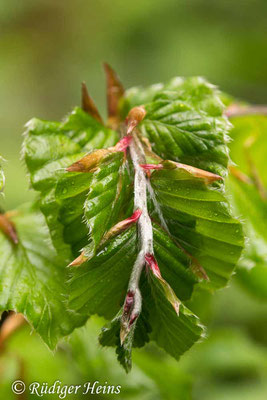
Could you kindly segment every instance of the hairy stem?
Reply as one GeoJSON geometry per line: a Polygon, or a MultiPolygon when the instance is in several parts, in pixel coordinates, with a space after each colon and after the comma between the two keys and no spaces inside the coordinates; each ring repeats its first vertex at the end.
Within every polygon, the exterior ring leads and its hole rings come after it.
{"type": "Polygon", "coordinates": [[[130,153],[135,172],[134,183],[134,209],[139,211],[138,228],[139,248],[139,252],[133,267],[129,282],[128,289],[123,308],[123,313],[121,319],[121,325],[120,336],[121,344],[123,344],[131,329],[133,329],[141,312],[142,304],[142,298],[139,286],[140,277],[145,264],[147,255],[153,255],[153,235],[152,224],[148,213],[147,204],[147,179],[145,171],[141,166],[146,160],[143,148],[137,134],[136,127],[140,121],[142,121],[146,114],[144,107],[141,106],[131,109],[126,119],[126,136],[132,136],[129,147],[130,153]]]}
{"type": "Polygon", "coordinates": [[[152,224],[148,213],[147,204],[147,182],[146,173],[140,165],[145,162],[145,155],[141,144],[136,134],[134,135],[130,145],[130,154],[135,171],[134,186],[134,206],[135,210],[140,210],[141,214],[138,221],[139,252],[133,267],[129,282],[127,293],[124,304],[123,313],[121,323],[120,339],[122,345],[130,331],[134,326],[141,312],[142,304],[142,299],[139,284],[141,273],[146,262],[145,258],[147,254],[153,254],[153,235],[152,224]]]}
{"type": "Polygon", "coordinates": [[[129,284],[129,289],[134,290],[138,288],[140,277],[145,261],[145,255],[149,253],[153,254],[153,234],[151,220],[148,213],[147,206],[147,180],[145,171],[139,165],[146,161],[142,146],[137,137],[135,135],[132,142],[130,145],[130,155],[135,169],[134,192],[134,205],[135,209],[140,209],[142,213],[138,221],[138,227],[140,250],[133,268],[129,284]]]}

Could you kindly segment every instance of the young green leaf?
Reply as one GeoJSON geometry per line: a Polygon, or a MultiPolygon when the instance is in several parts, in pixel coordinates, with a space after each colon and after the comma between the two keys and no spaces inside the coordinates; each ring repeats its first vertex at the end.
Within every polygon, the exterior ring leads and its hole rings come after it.
{"type": "Polygon", "coordinates": [[[155,153],[163,158],[178,161],[225,176],[228,162],[228,149],[226,143],[230,125],[223,115],[224,108],[216,88],[203,79],[197,78],[175,78],[165,85],[154,85],[148,88],[138,88],[130,89],[126,94],[126,104],[130,107],[143,104],[147,112],[145,119],[139,125],[140,132],[149,139],[155,153]]]}
{"type": "Polygon", "coordinates": [[[105,148],[115,145],[118,140],[118,134],[114,131],[105,127],[90,115],[79,108],[75,108],[73,112],[61,123],[43,121],[36,119],[31,120],[27,125],[26,136],[23,147],[23,152],[33,188],[41,193],[40,206],[46,218],[51,234],[54,246],[67,262],[73,257],[70,245],[75,254],[87,243],[88,230],[82,221],[83,217],[83,206],[92,178],[91,174],[67,173],[65,169],[83,157],[91,150],[105,148]],[[71,237],[70,233],[78,232],[76,237],[71,237]]]}
{"type": "Polygon", "coordinates": [[[91,259],[78,268],[73,267],[72,277],[70,281],[70,292],[69,307],[74,310],[87,316],[97,314],[108,319],[113,318],[118,311],[123,301],[133,263],[137,252],[136,233],[136,227],[134,226],[112,238],[101,246],[96,255],[91,259]]]}
{"type": "MultiPolygon", "coordinates": [[[[145,300],[144,307],[138,320],[135,329],[130,331],[122,345],[120,341],[120,326],[123,309],[116,315],[118,309],[122,306],[125,293],[133,264],[137,254],[136,239],[136,228],[132,227],[112,239],[100,249],[98,254],[79,268],[73,270],[73,276],[70,282],[70,308],[88,316],[96,313],[108,319],[114,317],[109,325],[105,327],[100,337],[100,343],[104,346],[116,346],[119,362],[129,371],[131,364],[131,347],[141,347],[149,340],[151,331],[150,314],[158,315],[156,307],[153,312],[154,300],[148,287],[144,284],[141,291],[145,300]]],[[[161,268],[163,285],[161,290],[162,296],[166,296],[171,301],[164,287],[171,291],[172,296],[179,296],[180,300],[190,298],[194,284],[198,281],[189,268],[191,259],[173,243],[171,239],[158,225],[154,224],[153,228],[155,245],[155,253],[161,268]],[[175,292],[170,288],[165,279],[172,283],[175,292]]],[[[175,334],[171,344],[166,336],[166,350],[176,343],[176,357],[184,352],[191,342],[198,340],[203,330],[197,327],[199,323],[196,316],[191,315],[187,322],[188,313],[184,312],[185,307],[181,305],[184,324],[191,326],[193,320],[192,328],[196,332],[184,344],[184,351],[180,346],[179,338],[175,341],[175,334]]],[[[176,315],[178,327],[180,325],[180,316],[176,315]]],[[[142,279],[147,280],[146,275],[142,279]]]]}
{"type": "Polygon", "coordinates": [[[90,258],[94,253],[97,247],[103,239],[105,234],[119,221],[119,216],[123,217],[122,213],[122,209],[127,199],[128,190],[130,182],[127,166],[123,159],[124,155],[121,151],[113,154],[105,160],[105,166],[101,162],[101,166],[95,174],[91,183],[89,192],[84,203],[84,215],[89,228],[91,244],[87,246],[85,254],[90,258]]]}
{"type": "MultiPolygon", "coordinates": [[[[146,276],[142,276],[141,292],[144,300],[141,314],[137,321],[135,328],[130,330],[123,343],[121,343],[120,334],[121,319],[123,314],[123,309],[121,309],[108,325],[104,327],[99,338],[100,344],[104,346],[115,346],[118,360],[128,373],[131,368],[131,355],[133,347],[142,347],[150,340],[155,340],[157,344],[177,359],[198,340],[204,335],[204,331],[197,317],[190,312],[177,298],[174,292],[165,280],[162,278],[161,273],[154,274],[155,269],[147,269],[146,276]]],[[[166,266],[166,273],[169,267],[166,266]]],[[[159,271],[158,267],[155,268],[159,271]]]]}
{"type": "MultiPolygon", "coordinates": [[[[58,219],[64,226],[64,241],[71,244],[74,255],[84,245],[84,251],[87,258],[91,258],[95,253],[96,249],[99,245],[110,228],[117,223],[128,194],[129,186],[129,175],[123,152],[109,152],[107,148],[105,153],[98,159],[97,165],[93,167],[94,173],[90,170],[72,172],[74,168],[81,169],[77,162],[68,168],[68,172],[59,179],[55,191],[55,198],[57,202],[61,204],[58,219]],[[83,221],[86,222],[88,229],[86,230],[83,221]],[[88,245],[88,233],[90,234],[88,245]]],[[[88,155],[93,156],[94,152],[88,155]]]]}
{"type": "Polygon", "coordinates": [[[209,280],[205,285],[214,288],[218,288],[226,284],[231,274],[240,255],[243,245],[243,239],[242,230],[238,220],[231,217],[229,207],[223,193],[221,188],[205,184],[206,175],[201,178],[190,171],[183,168],[179,165],[169,170],[166,163],[166,168],[154,171],[151,176],[151,184],[153,189],[162,214],[161,218],[163,218],[173,238],[190,254],[195,257],[206,272],[209,280]]]}
{"type": "Polygon", "coordinates": [[[159,279],[153,274],[149,273],[150,280],[149,282],[151,293],[151,301],[146,301],[145,306],[149,308],[149,321],[152,329],[151,338],[153,340],[168,353],[178,360],[183,353],[187,350],[204,335],[204,330],[200,323],[199,319],[181,303],[179,307],[179,315],[177,311],[170,300],[166,296],[165,288],[162,285],[159,279]]]}

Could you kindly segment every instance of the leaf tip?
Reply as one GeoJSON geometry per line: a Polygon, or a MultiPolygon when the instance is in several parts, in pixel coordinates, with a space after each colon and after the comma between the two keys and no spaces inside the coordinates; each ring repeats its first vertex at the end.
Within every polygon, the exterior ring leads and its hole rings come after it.
{"type": "Polygon", "coordinates": [[[82,105],[82,109],[90,115],[95,119],[102,124],[103,124],[103,121],[98,110],[97,109],[93,100],[89,94],[88,91],[87,87],[84,81],[81,85],[82,99],[81,101],[82,105]]]}
{"type": "Polygon", "coordinates": [[[108,125],[114,128],[118,126],[120,121],[119,110],[119,103],[121,99],[124,95],[124,89],[117,75],[108,63],[104,62],[103,64],[106,77],[107,95],[108,118],[108,125]]]}
{"type": "Polygon", "coordinates": [[[115,145],[114,150],[117,151],[121,151],[125,153],[130,144],[132,140],[132,136],[130,135],[126,135],[128,136],[125,136],[115,145]]]}
{"type": "Polygon", "coordinates": [[[174,164],[179,169],[181,169],[187,172],[196,178],[203,179],[205,183],[207,185],[219,180],[223,180],[225,179],[221,176],[211,172],[194,167],[190,165],[178,163],[178,162],[167,161],[166,163],[171,164],[169,165],[174,164]]]}
{"type": "Polygon", "coordinates": [[[77,267],[81,265],[87,261],[88,259],[88,257],[84,255],[86,254],[83,252],[69,264],[68,267],[77,267]]]}
{"type": "Polygon", "coordinates": [[[74,163],[73,164],[66,168],[64,169],[68,172],[82,172],[84,171],[84,167],[83,164],[78,161],[74,163]]]}
{"type": "Polygon", "coordinates": [[[86,155],[79,160],[75,162],[65,169],[68,172],[95,172],[97,169],[99,164],[103,159],[103,158],[109,154],[113,151],[114,153],[114,148],[108,148],[106,149],[99,149],[92,152],[86,155]]]}

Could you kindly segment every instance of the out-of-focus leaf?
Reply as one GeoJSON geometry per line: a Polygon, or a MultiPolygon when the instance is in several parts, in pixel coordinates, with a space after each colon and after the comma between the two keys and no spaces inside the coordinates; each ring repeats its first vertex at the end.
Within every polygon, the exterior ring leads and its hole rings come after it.
{"type": "MultiPolygon", "coordinates": [[[[0,195],[1,197],[1,192],[3,191],[5,183],[5,177],[1,164],[0,165],[0,195]]],[[[0,163],[2,160],[1,155],[0,157],[0,163]]]]}
{"type": "Polygon", "coordinates": [[[214,332],[210,335],[209,339],[201,344],[184,359],[182,361],[182,367],[186,370],[190,369],[195,377],[193,389],[193,395],[195,399],[202,400],[203,398],[211,400],[215,397],[221,400],[232,399],[244,399],[248,400],[256,398],[260,400],[265,398],[266,388],[265,382],[267,374],[266,349],[251,341],[249,337],[242,332],[237,330],[222,329],[214,332]]]}
{"type": "Polygon", "coordinates": [[[162,399],[167,400],[173,400],[177,399],[190,400],[192,399],[192,395],[193,377],[179,366],[181,365],[160,352],[157,352],[154,347],[150,346],[143,350],[135,350],[133,356],[134,363],[152,379],[158,386],[162,399]]]}
{"type": "MultiPolygon", "coordinates": [[[[83,327],[75,330],[66,341],[61,341],[58,350],[52,353],[35,334],[30,332],[30,328],[26,326],[14,334],[6,344],[5,351],[0,357],[1,365],[5,367],[0,372],[1,397],[11,398],[11,385],[17,379],[23,379],[27,386],[33,382],[47,382],[50,387],[58,379],[64,396],[64,385],[82,385],[75,395],[75,399],[83,399],[87,397],[83,393],[86,382],[93,382],[98,381],[100,386],[108,385],[115,390],[116,386],[121,386],[120,393],[115,396],[119,399],[131,399],[152,400],[159,396],[159,391],[157,382],[151,378],[147,377],[140,367],[134,366],[131,375],[127,376],[121,368],[115,362],[112,349],[101,350],[97,343],[97,334],[103,322],[101,319],[93,318],[83,327]]],[[[59,393],[50,393],[48,397],[54,400],[58,399],[59,393]]],[[[66,394],[66,399],[73,399],[74,394],[66,394]]],[[[32,394],[31,398],[36,400],[40,397],[36,394],[32,394]]],[[[112,393],[110,397],[106,392],[105,396],[112,398],[112,393]]]]}
{"type": "Polygon", "coordinates": [[[236,215],[242,218],[245,234],[247,238],[245,249],[242,257],[239,262],[239,268],[237,272],[237,279],[252,295],[266,301],[267,299],[267,234],[266,230],[267,208],[267,178],[266,155],[266,146],[267,118],[263,116],[253,116],[249,117],[241,117],[233,119],[234,127],[232,133],[233,141],[231,144],[231,157],[238,167],[234,167],[228,181],[228,190],[230,194],[236,215]]]}
{"type": "Polygon", "coordinates": [[[267,186],[267,170],[265,160],[266,162],[266,141],[267,117],[262,115],[255,115],[253,116],[244,116],[232,118],[231,121],[233,125],[233,129],[230,131],[230,135],[233,140],[229,141],[230,155],[232,160],[243,173],[250,175],[251,173],[251,169],[248,160],[248,153],[258,171],[265,187],[267,186]]]}
{"type": "Polygon", "coordinates": [[[113,350],[106,348],[104,352],[99,346],[97,342],[97,334],[103,321],[94,317],[87,322],[86,326],[78,329],[71,335],[68,346],[71,352],[71,361],[83,376],[85,381],[88,381],[88,370],[91,383],[93,380],[106,381],[110,384],[117,385],[121,385],[121,393],[115,396],[120,399],[126,398],[150,400],[159,396],[159,391],[157,381],[151,377],[147,376],[140,366],[134,365],[130,376],[125,373],[115,362],[113,350]]]}
{"type": "Polygon", "coordinates": [[[71,311],[66,307],[67,293],[65,282],[66,276],[64,265],[60,264],[53,248],[45,222],[42,215],[34,209],[26,207],[18,210],[12,221],[16,227],[18,238],[18,245],[13,244],[0,230],[0,276],[1,280],[0,289],[0,311],[13,310],[22,313],[48,346],[53,349],[61,337],[69,334],[76,327],[85,323],[85,318],[77,313],[71,311]]]}

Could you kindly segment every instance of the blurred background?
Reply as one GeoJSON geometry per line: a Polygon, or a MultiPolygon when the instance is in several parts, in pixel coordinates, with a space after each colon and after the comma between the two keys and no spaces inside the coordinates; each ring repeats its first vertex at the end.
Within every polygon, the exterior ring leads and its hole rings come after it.
{"type": "MultiPolygon", "coordinates": [[[[254,103],[267,103],[267,0],[97,0],[56,1],[52,0],[1,0],[0,8],[0,154],[7,160],[4,165],[7,180],[5,207],[9,209],[32,198],[23,164],[19,157],[24,123],[34,116],[45,119],[60,119],[80,102],[80,83],[85,81],[99,108],[105,113],[105,83],[101,62],[108,61],[118,73],[126,87],[164,81],[176,75],[186,76],[202,75],[225,91],[241,99],[254,103]]],[[[134,373],[127,377],[116,363],[113,352],[98,350],[95,331],[102,322],[95,318],[86,329],[78,330],[67,343],[63,343],[56,355],[52,355],[35,335],[29,336],[29,328],[24,328],[10,341],[7,353],[0,359],[0,399],[10,399],[10,381],[21,367],[28,381],[46,381],[53,383],[56,378],[68,383],[99,379],[107,380],[123,386],[124,390],[120,398],[144,399],[197,400],[267,400],[267,306],[251,297],[233,279],[229,287],[213,296],[201,293],[196,296],[191,305],[208,325],[209,340],[197,346],[178,363],[152,347],[134,353],[134,373]]]]}

